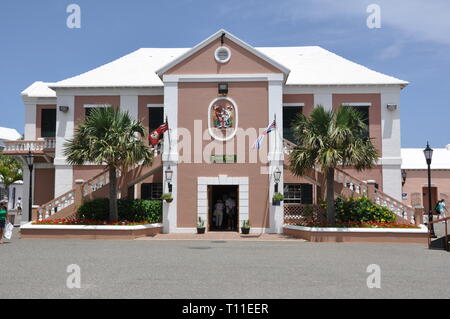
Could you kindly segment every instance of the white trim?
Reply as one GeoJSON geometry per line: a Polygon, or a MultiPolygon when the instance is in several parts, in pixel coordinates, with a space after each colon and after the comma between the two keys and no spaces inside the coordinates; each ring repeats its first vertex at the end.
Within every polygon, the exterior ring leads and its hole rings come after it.
{"type": "Polygon", "coordinates": [[[112,96],[131,95],[135,95],[139,96],[144,95],[164,95],[163,82],[159,86],[149,87],[138,87],[134,86],[126,87],[95,87],[91,86],[79,87],[66,87],[54,88],[57,93],[57,97],[65,95],[84,96],[112,96]]]}
{"type": "Polygon", "coordinates": [[[214,54],[215,60],[219,63],[224,64],[230,61],[231,57],[231,51],[228,47],[222,46],[216,49],[214,54]],[[221,60],[219,56],[219,51],[220,51],[222,50],[226,51],[228,55],[226,59],[225,60],[221,60]]]}
{"type": "Polygon", "coordinates": [[[294,107],[299,106],[303,107],[306,105],[303,103],[283,103],[283,105],[281,106],[286,107],[294,107]]]}
{"type": "Polygon", "coordinates": [[[356,102],[358,103],[353,102],[349,103],[345,102],[340,105],[349,106],[359,107],[358,106],[364,107],[366,106],[371,107],[372,105],[372,103],[364,102],[356,102]]]}
{"type": "Polygon", "coordinates": [[[217,177],[197,177],[197,221],[200,216],[205,222],[205,226],[209,225],[208,200],[207,191],[207,186],[212,185],[234,185],[238,186],[239,197],[238,201],[239,205],[239,216],[238,229],[240,228],[244,220],[249,220],[249,201],[241,198],[249,198],[249,177],[229,177],[226,175],[220,175],[217,177]]]}
{"type": "Polygon", "coordinates": [[[164,105],[165,104],[147,104],[147,107],[150,108],[162,107],[163,109],[164,105]]]}
{"type": "Polygon", "coordinates": [[[290,72],[290,69],[284,66],[261,52],[225,30],[221,29],[215,33],[186,52],[154,72],[160,76],[176,65],[183,61],[211,43],[224,34],[226,35],[226,39],[232,41],[270,64],[278,69],[284,73],[286,78],[290,72]]]}
{"type": "Polygon", "coordinates": [[[131,225],[133,226],[128,225],[124,226],[102,225],[35,225],[31,223],[33,222],[28,222],[28,223],[21,225],[20,229],[25,229],[30,230],[34,229],[61,230],[111,230],[115,231],[132,230],[139,230],[146,229],[164,227],[161,223],[150,224],[140,225],[131,225]]]}
{"type": "Polygon", "coordinates": [[[209,133],[215,140],[224,142],[227,141],[231,140],[235,135],[237,131],[238,125],[238,107],[235,101],[232,99],[228,97],[219,97],[215,99],[209,104],[208,111],[208,129],[209,133]],[[222,138],[217,136],[213,133],[213,129],[211,126],[211,111],[212,107],[216,102],[221,100],[226,100],[230,102],[233,106],[235,110],[234,111],[234,115],[235,119],[234,128],[233,132],[228,136],[224,138],[222,138]]]}
{"type": "Polygon", "coordinates": [[[175,233],[180,233],[184,234],[197,233],[197,228],[179,228],[177,227],[174,232],[175,233]]]}
{"type": "Polygon", "coordinates": [[[83,104],[83,107],[86,108],[105,108],[112,107],[112,105],[110,104],[83,104]]]}
{"type": "Polygon", "coordinates": [[[299,230],[313,232],[335,232],[350,233],[348,232],[355,233],[428,233],[427,227],[423,225],[420,225],[420,229],[414,228],[406,229],[408,228],[343,228],[321,227],[309,227],[290,225],[283,225],[283,228],[294,230],[299,230]]]}
{"type": "Polygon", "coordinates": [[[247,82],[270,81],[283,81],[283,74],[262,73],[260,74],[198,74],[168,75],[164,75],[163,78],[164,83],[171,82],[247,82]]]}

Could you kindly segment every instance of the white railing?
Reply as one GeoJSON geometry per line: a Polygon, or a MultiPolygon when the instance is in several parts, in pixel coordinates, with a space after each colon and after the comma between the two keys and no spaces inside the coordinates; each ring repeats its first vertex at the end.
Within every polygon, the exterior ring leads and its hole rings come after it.
{"type": "Polygon", "coordinates": [[[56,139],[52,138],[47,138],[49,139],[45,139],[45,143],[44,148],[47,149],[55,149],[56,147],[56,139]]]}
{"type": "Polygon", "coordinates": [[[45,141],[44,140],[40,141],[30,141],[19,140],[15,141],[4,141],[5,147],[4,151],[7,152],[19,152],[38,151],[43,151],[45,143],[45,141]]]}
{"type": "Polygon", "coordinates": [[[30,140],[4,141],[5,147],[4,151],[9,152],[26,152],[30,151],[35,152],[41,152],[45,149],[55,149],[56,144],[56,140],[53,138],[48,138],[50,139],[30,140]]]}
{"type": "Polygon", "coordinates": [[[410,206],[406,205],[394,198],[376,189],[375,188],[375,192],[373,200],[379,205],[384,206],[400,217],[401,217],[411,223],[415,223],[414,216],[414,209],[410,206]]]}
{"type": "MultiPolygon", "coordinates": [[[[83,196],[87,196],[92,193],[100,189],[109,184],[110,180],[109,176],[109,172],[110,171],[106,170],[105,171],[85,182],[84,182],[82,186],[83,196]]],[[[117,169],[116,174],[117,178],[121,177],[121,171],[117,169]]],[[[119,192],[118,194],[119,198],[120,196],[119,192]]]]}
{"type": "Polygon", "coordinates": [[[61,210],[73,204],[75,200],[75,191],[73,188],[72,190],[62,195],[43,205],[38,208],[38,220],[41,221],[48,218],[56,213],[61,210]]]}
{"type": "Polygon", "coordinates": [[[346,188],[353,192],[354,193],[362,196],[368,194],[368,190],[367,183],[356,178],[352,176],[344,171],[340,169],[335,169],[335,180],[336,182],[341,184],[346,188]]]}

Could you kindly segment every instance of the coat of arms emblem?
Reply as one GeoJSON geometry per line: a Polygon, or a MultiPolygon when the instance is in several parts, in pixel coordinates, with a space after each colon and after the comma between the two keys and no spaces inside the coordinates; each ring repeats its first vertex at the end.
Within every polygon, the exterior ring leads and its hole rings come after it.
{"type": "Polygon", "coordinates": [[[213,114],[214,127],[218,129],[223,129],[232,128],[233,126],[233,119],[234,107],[230,104],[227,102],[225,103],[217,103],[213,105],[214,115],[213,114]]]}
{"type": "Polygon", "coordinates": [[[210,133],[215,139],[222,140],[227,140],[235,134],[237,126],[237,116],[236,107],[231,99],[227,98],[219,98],[210,103],[209,116],[209,127],[210,133]]]}

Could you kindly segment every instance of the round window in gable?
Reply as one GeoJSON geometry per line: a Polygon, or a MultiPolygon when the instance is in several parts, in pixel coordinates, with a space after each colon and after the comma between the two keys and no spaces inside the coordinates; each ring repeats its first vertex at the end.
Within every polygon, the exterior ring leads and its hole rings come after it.
{"type": "Polygon", "coordinates": [[[217,62],[221,63],[225,63],[229,61],[231,57],[231,51],[226,47],[222,47],[224,46],[217,48],[215,52],[215,58],[217,62]]]}

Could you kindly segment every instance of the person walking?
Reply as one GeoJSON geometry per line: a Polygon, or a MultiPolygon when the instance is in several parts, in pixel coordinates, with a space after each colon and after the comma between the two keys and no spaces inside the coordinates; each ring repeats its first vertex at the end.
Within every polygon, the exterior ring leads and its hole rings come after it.
{"type": "Polygon", "coordinates": [[[446,207],[445,200],[443,199],[441,199],[436,205],[435,209],[436,211],[440,216],[440,218],[444,218],[446,217],[446,213],[447,209],[446,207]]]}
{"type": "Polygon", "coordinates": [[[3,244],[3,236],[6,223],[6,222],[8,219],[8,213],[7,208],[4,202],[0,203],[0,234],[1,236],[0,240],[0,244],[3,244]]]}

